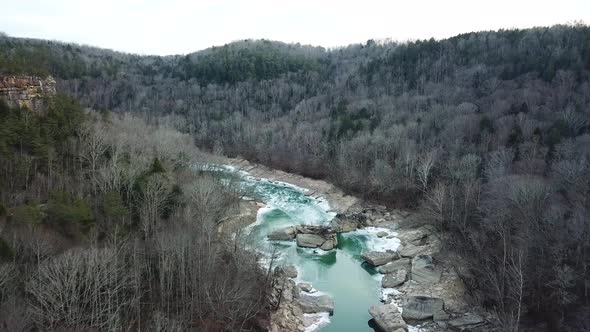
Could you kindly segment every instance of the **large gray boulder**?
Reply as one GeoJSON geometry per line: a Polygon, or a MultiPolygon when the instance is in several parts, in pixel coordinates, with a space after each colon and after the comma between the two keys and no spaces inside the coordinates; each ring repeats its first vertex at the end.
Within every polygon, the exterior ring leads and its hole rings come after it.
{"type": "Polygon", "coordinates": [[[373,251],[369,252],[366,252],[362,254],[362,258],[368,263],[376,267],[379,266],[384,265],[392,261],[393,261],[396,256],[396,254],[391,252],[382,252],[373,251]]]}
{"type": "Polygon", "coordinates": [[[291,226],[292,227],[287,227],[276,230],[272,232],[267,236],[269,240],[274,241],[290,241],[296,238],[297,232],[295,227],[291,226]]]}
{"type": "Polygon", "coordinates": [[[280,265],[275,268],[275,274],[279,275],[283,275],[289,278],[297,278],[298,274],[298,272],[295,266],[293,265],[280,265]]]}
{"type": "Polygon", "coordinates": [[[396,305],[392,303],[391,304],[379,305],[374,305],[369,308],[369,313],[373,318],[376,324],[382,331],[387,332],[395,332],[400,329],[407,332],[407,325],[403,319],[396,305]]]}
{"type": "Polygon", "coordinates": [[[423,296],[411,296],[406,299],[405,305],[404,303],[403,308],[402,317],[406,320],[422,320],[432,318],[437,312],[443,311],[444,307],[444,302],[442,299],[438,298],[423,296]]]}
{"type": "Polygon", "coordinates": [[[333,315],[334,309],[334,301],[330,296],[326,295],[320,295],[316,296],[305,294],[301,294],[297,300],[302,309],[304,313],[312,313],[327,312],[333,315]]]}
{"type": "Polygon", "coordinates": [[[314,248],[320,247],[326,240],[323,236],[315,234],[297,234],[296,239],[297,244],[299,247],[314,248]]]}
{"type": "Polygon", "coordinates": [[[336,231],[341,233],[350,232],[354,231],[358,229],[358,224],[355,222],[348,220],[337,220],[335,224],[335,227],[336,231]]]}
{"type": "Polygon", "coordinates": [[[395,272],[387,274],[384,275],[382,281],[382,287],[385,288],[391,288],[399,286],[406,282],[407,278],[407,271],[404,269],[400,269],[395,272]]]}
{"type": "Polygon", "coordinates": [[[334,249],[337,246],[338,242],[336,237],[334,236],[329,237],[331,238],[326,239],[324,243],[320,246],[321,249],[326,251],[334,249]]]}
{"type": "Polygon", "coordinates": [[[428,255],[421,255],[412,259],[411,279],[419,283],[424,284],[430,284],[437,283],[440,281],[442,270],[440,266],[436,266],[434,262],[432,257],[428,255]]]}
{"type": "Polygon", "coordinates": [[[408,271],[410,271],[410,263],[411,263],[410,259],[406,258],[402,258],[378,267],[378,271],[383,274],[387,274],[395,272],[402,269],[408,271]]]}
{"type": "Polygon", "coordinates": [[[299,283],[298,286],[300,289],[301,290],[308,293],[312,292],[313,288],[313,286],[309,283],[299,283]]]}

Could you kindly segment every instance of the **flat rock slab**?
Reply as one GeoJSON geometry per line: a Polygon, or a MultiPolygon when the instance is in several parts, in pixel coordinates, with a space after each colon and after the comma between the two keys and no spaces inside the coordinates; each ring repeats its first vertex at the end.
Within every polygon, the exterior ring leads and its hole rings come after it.
{"type": "Polygon", "coordinates": [[[376,324],[382,331],[387,332],[396,332],[401,329],[401,331],[406,331],[408,327],[399,311],[395,304],[391,303],[392,304],[378,305],[374,305],[369,308],[369,313],[373,318],[376,324]]]}
{"type": "Polygon", "coordinates": [[[367,252],[362,254],[362,258],[368,263],[376,267],[379,266],[384,265],[392,261],[393,261],[396,256],[396,254],[391,252],[382,252],[370,251],[372,252],[367,252]]]}
{"type": "Polygon", "coordinates": [[[423,296],[411,296],[406,299],[405,305],[404,303],[403,307],[403,311],[402,316],[405,320],[422,320],[432,318],[437,312],[443,311],[444,307],[444,302],[442,299],[438,298],[423,296]]]}
{"type": "Polygon", "coordinates": [[[429,284],[438,283],[440,280],[442,272],[442,268],[435,265],[432,257],[428,255],[421,255],[412,259],[411,279],[419,283],[424,284],[429,284]]]}
{"type": "Polygon", "coordinates": [[[275,274],[284,275],[290,278],[297,278],[298,274],[298,272],[297,268],[293,265],[280,265],[275,268],[275,274]]]}
{"type": "Polygon", "coordinates": [[[395,272],[387,274],[385,274],[382,280],[382,287],[385,288],[391,288],[396,287],[401,285],[407,281],[407,271],[404,269],[400,269],[395,272]]]}
{"type": "Polygon", "coordinates": [[[294,239],[295,239],[297,232],[296,228],[292,226],[276,230],[272,232],[267,236],[269,240],[274,241],[290,241],[294,239]]]}
{"type": "Polygon", "coordinates": [[[467,327],[482,324],[484,323],[484,319],[480,316],[476,314],[468,314],[464,316],[459,318],[457,318],[450,321],[449,320],[449,325],[457,329],[461,329],[467,327]]]}
{"type": "Polygon", "coordinates": [[[412,258],[426,251],[428,247],[424,246],[417,246],[409,244],[400,249],[398,252],[401,257],[412,258]]]}
{"type": "Polygon", "coordinates": [[[301,294],[297,300],[302,309],[304,313],[314,313],[327,312],[333,315],[334,309],[334,301],[330,296],[326,295],[322,295],[314,296],[305,294],[301,294]]]}
{"type": "Polygon", "coordinates": [[[387,274],[395,272],[401,269],[408,271],[410,271],[410,266],[411,260],[407,258],[402,258],[378,267],[378,271],[383,274],[387,274]]]}
{"type": "Polygon", "coordinates": [[[296,239],[297,244],[299,247],[316,248],[321,246],[326,240],[323,236],[315,234],[297,234],[296,239]]]}
{"type": "Polygon", "coordinates": [[[379,231],[376,235],[380,238],[381,238],[385,237],[389,235],[390,234],[384,231],[379,231]]]}

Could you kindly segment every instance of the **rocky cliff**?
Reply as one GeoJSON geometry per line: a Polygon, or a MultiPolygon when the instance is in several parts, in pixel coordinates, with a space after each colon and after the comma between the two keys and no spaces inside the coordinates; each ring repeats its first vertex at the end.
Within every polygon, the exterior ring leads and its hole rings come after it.
{"type": "Polygon", "coordinates": [[[26,107],[34,111],[41,109],[43,105],[43,97],[44,97],[56,94],[55,81],[51,76],[44,78],[33,76],[4,76],[0,75],[0,99],[4,99],[8,104],[8,105],[13,107],[17,106],[22,107],[26,107]]]}

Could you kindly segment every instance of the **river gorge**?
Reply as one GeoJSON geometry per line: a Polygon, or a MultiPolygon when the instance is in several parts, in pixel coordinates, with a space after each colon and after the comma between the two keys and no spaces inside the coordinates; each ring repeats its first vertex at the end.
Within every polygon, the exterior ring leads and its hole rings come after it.
{"type": "Polygon", "coordinates": [[[301,248],[293,241],[268,241],[268,235],[272,232],[286,227],[303,225],[320,226],[329,226],[336,215],[331,209],[329,202],[323,197],[314,197],[310,195],[310,190],[283,182],[254,177],[243,171],[237,171],[234,167],[226,166],[215,169],[225,171],[235,179],[239,179],[240,186],[248,195],[247,199],[253,199],[263,202],[265,206],[258,210],[256,223],[247,226],[248,243],[264,257],[262,264],[268,265],[273,256],[273,266],[286,265],[295,266],[298,273],[294,281],[299,284],[309,284],[313,286],[309,296],[329,295],[334,301],[334,314],[322,313],[305,314],[306,331],[374,331],[369,322],[372,318],[368,311],[369,306],[380,304],[380,299],[392,289],[382,290],[381,285],[382,274],[378,273],[375,268],[365,263],[361,255],[365,251],[396,251],[400,243],[393,230],[383,227],[368,227],[337,235],[338,246],[331,250],[323,250],[319,248],[301,248]]]}

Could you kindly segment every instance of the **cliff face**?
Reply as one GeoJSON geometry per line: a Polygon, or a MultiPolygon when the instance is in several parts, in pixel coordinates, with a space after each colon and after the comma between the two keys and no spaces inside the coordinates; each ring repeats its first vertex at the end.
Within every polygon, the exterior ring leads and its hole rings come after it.
{"type": "Polygon", "coordinates": [[[54,79],[50,76],[46,78],[42,78],[34,76],[0,76],[0,99],[4,99],[8,104],[9,106],[16,107],[16,106],[29,108],[30,110],[37,111],[43,108],[43,97],[55,95],[56,91],[55,85],[56,83],[54,79]]]}

